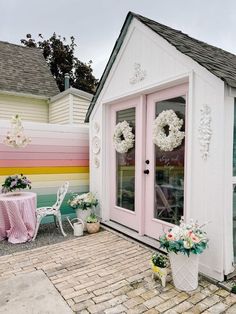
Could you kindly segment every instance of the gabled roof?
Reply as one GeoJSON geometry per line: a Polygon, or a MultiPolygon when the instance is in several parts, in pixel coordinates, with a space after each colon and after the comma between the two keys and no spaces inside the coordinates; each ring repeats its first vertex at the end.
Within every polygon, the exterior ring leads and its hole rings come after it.
{"type": "Polygon", "coordinates": [[[36,48],[31,48],[0,41],[0,90],[9,92],[20,93],[49,97],[56,95],[59,91],[56,83],[44,58],[41,50],[36,48]]]}
{"type": "Polygon", "coordinates": [[[212,73],[214,75],[220,78],[230,86],[236,88],[236,56],[233,54],[203,42],[190,37],[180,31],[171,28],[137,14],[129,12],[114,47],[106,67],[101,78],[95,94],[92,100],[86,116],[86,122],[88,122],[91,113],[98,97],[105,83],[107,77],[123,42],[129,26],[133,18],[137,19],[157,34],[166,40],[178,50],[182,53],[188,56],[212,73]]]}

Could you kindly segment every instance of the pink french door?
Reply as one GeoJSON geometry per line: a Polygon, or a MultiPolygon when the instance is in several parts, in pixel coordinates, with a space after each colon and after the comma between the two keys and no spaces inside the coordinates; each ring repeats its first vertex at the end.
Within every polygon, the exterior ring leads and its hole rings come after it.
{"type": "Polygon", "coordinates": [[[138,231],[139,227],[140,203],[139,205],[137,194],[138,193],[137,188],[139,185],[138,178],[138,174],[140,166],[139,145],[139,130],[138,130],[140,114],[140,99],[138,98],[116,104],[111,107],[111,144],[111,198],[110,219],[134,230],[138,231]],[[134,146],[126,153],[119,153],[114,149],[113,138],[114,129],[117,123],[127,121],[132,128],[132,131],[135,136],[134,146]]]}
{"type": "MultiPolygon", "coordinates": [[[[146,176],[145,191],[145,224],[144,233],[149,236],[158,239],[160,235],[174,225],[178,225],[181,218],[184,214],[185,177],[185,150],[186,134],[184,139],[180,145],[171,151],[164,151],[152,142],[152,132],[153,122],[160,113],[165,110],[173,110],[179,118],[183,120],[183,128],[179,131],[185,131],[186,119],[186,109],[187,83],[179,86],[161,91],[147,96],[147,113],[146,136],[146,159],[149,161],[146,167],[149,172],[146,176]]],[[[164,132],[168,135],[170,127],[166,126],[164,132]]]]}
{"type": "MultiPolygon", "coordinates": [[[[110,118],[110,125],[111,129],[110,140],[110,172],[111,194],[110,219],[116,222],[146,235],[157,239],[163,232],[175,224],[178,224],[180,219],[184,214],[185,174],[185,138],[182,142],[180,146],[169,152],[161,151],[152,141],[152,133],[153,123],[157,116],[164,110],[174,110],[177,116],[184,121],[181,131],[185,131],[185,125],[186,99],[188,84],[183,84],[172,88],[166,89],[158,92],[126,101],[111,105],[110,118]],[[117,153],[113,144],[113,136],[115,125],[126,120],[132,128],[135,138],[134,146],[126,153],[117,153]]],[[[168,125],[165,129],[167,135],[169,131],[168,125]]]]}

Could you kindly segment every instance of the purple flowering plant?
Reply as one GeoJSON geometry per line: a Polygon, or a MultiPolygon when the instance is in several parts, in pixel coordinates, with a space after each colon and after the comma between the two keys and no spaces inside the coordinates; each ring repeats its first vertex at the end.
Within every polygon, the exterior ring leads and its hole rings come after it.
{"type": "Polygon", "coordinates": [[[18,175],[14,175],[8,176],[5,180],[4,184],[2,184],[2,193],[12,192],[13,191],[27,188],[31,189],[31,182],[27,177],[22,174],[18,175]]]}

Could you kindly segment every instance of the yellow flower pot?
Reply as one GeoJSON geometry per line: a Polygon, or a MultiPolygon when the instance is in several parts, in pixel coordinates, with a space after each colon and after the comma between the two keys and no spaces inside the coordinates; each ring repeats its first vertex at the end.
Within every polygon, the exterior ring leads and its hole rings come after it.
{"type": "Polygon", "coordinates": [[[163,287],[167,286],[166,285],[166,280],[168,273],[168,269],[167,267],[163,268],[159,267],[154,265],[152,261],[151,262],[151,266],[153,274],[153,279],[157,278],[156,277],[160,279],[163,287]]]}

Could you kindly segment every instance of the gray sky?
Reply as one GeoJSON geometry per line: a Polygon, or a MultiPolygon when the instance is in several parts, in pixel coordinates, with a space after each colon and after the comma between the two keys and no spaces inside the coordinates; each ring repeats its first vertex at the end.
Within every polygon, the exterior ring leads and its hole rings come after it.
{"type": "Polygon", "coordinates": [[[77,45],[76,52],[76,56],[82,61],[86,62],[92,59],[93,63],[94,74],[98,78],[101,76],[124,21],[128,11],[132,11],[184,32],[193,37],[219,47],[236,54],[236,0],[230,0],[115,0],[0,0],[0,40],[20,44],[20,39],[25,38],[25,34],[31,33],[34,38],[38,39],[38,33],[42,33],[46,39],[54,32],[68,38],[72,35],[75,37],[77,45]]]}

